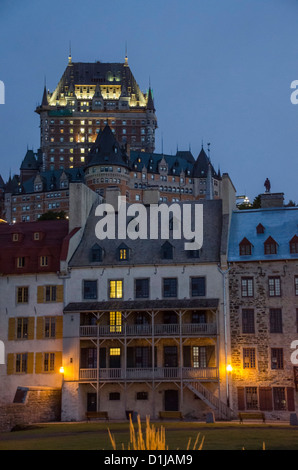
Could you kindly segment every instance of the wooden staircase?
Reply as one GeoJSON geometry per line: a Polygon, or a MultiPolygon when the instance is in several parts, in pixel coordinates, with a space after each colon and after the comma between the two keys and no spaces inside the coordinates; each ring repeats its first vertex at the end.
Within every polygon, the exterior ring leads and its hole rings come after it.
{"type": "Polygon", "coordinates": [[[205,403],[218,414],[218,419],[222,419],[231,420],[231,409],[223,402],[218,398],[211,393],[207,388],[203,386],[201,382],[195,381],[197,382],[186,382],[186,386],[194,393],[205,403]]]}

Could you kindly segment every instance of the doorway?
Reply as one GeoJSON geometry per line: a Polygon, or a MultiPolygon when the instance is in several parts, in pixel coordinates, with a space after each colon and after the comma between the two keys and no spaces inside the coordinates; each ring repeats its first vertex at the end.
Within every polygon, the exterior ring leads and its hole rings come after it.
{"type": "Polygon", "coordinates": [[[178,390],[165,390],[164,395],[164,410],[167,411],[179,411],[179,403],[178,390]]]}
{"type": "Polygon", "coordinates": [[[97,394],[95,393],[87,393],[87,411],[97,411],[97,394]]]}

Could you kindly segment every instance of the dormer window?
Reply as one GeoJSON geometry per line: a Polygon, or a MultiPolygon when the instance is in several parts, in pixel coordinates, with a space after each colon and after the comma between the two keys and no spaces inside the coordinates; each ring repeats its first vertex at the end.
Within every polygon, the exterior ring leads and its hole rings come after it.
{"type": "Polygon", "coordinates": [[[290,253],[293,254],[298,254],[298,238],[296,234],[290,241],[289,243],[290,245],[290,253]]]}
{"type": "Polygon", "coordinates": [[[19,268],[23,268],[25,265],[25,257],[18,257],[17,260],[17,267],[19,268]]]}
{"type": "Polygon", "coordinates": [[[40,233],[39,232],[35,232],[34,235],[34,240],[39,240],[40,238],[40,233]]]}
{"type": "Polygon", "coordinates": [[[258,234],[263,234],[265,232],[265,228],[260,222],[256,228],[257,235],[258,234]]]}
{"type": "Polygon", "coordinates": [[[239,245],[239,252],[240,256],[251,255],[252,253],[252,246],[253,246],[250,241],[246,238],[243,238],[239,245]]]}
{"type": "Polygon", "coordinates": [[[128,247],[124,244],[123,244],[118,247],[118,260],[121,261],[127,261],[129,258],[129,251],[128,247]]]}
{"type": "Polygon", "coordinates": [[[19,234],[18,233],[14,233],[12,236],[12,241],[17,242],[19,239],[19,234]]]}
{"type": "Polygon", "coordinates": [[[161,257],[164,259],[173,259],[173,247],[169,242],[165,242],[162,246],[161,257]]]}
{"type": "Polygon", "coordinates": [[[48,256],[40,256],[40,265],[41,267],[45,267],[48,266],[48,256]]]}
{"type": "Polygon", "coordinates": [[[270,236],[264,243],[264,254],[267,255],[273,254],[277,254],[277,247],[278,245],[276,241],[270,236]]]}
{"type": "Polygon", "coordinates": [[[102,260],[102,248],[97,244],[95,244],[91,249],[91,262],[101,262],[102,260]]]}

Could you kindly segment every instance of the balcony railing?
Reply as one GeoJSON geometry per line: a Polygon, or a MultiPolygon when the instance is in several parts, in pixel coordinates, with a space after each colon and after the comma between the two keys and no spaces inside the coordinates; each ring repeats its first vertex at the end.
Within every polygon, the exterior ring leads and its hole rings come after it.
{"type": "MultiPolygon", "coordinates": [[[[153,328],[152,325],[133,325],[127,324],[119,326],[101,325],[80,326],[80,337],[90,337],[123,336],[148,337],[153,335],[156,336],[180,336],[180,324],[155,324],[153,328]]],[[[183,323],[181,326],[181,335],[187,336],[198,335],[216,335],[217,331],[216,323],[183,323]]]]}
{"type": "Polygon", "coordinates": [[[214,367],[200,368],[184,367],[180,369],[179,367],[164,367],[160,368],[129,368],[125,369],[121,368],[107,368],[96,370],[98,369],[80,369],[79,381],[95,381],[99,380],[99,382],[121,380],[119,381],[132,380],[166,380],[164,381],[184,379],[207,380],[214,380],[218,378],[218,368],[214,367]]]}

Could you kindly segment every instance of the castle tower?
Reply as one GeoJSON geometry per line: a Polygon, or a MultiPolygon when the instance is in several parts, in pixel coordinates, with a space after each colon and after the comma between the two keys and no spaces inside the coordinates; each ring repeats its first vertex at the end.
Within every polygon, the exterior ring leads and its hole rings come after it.
{"type": "Polygon", "coordinates": [[[118,142],[129,145],[132,150],[147,152],[153,152],[155,147],[155,131],[157,124],[151,87],[148,93],[142,92],[130,68],[126,54],[124,63],[103,63],[98,61],[94,63],[73,62],[70,52],[67,66],[55,90],[48,92],[44,89],[41,104],[35,110],[40,116],[40,126],[41,130],[40,143],[41,151],[44,157],[44,170],[54,170],[71,168],[85,165],[87,155],[96,139],[97,135],[108,123],[118,142]]]}

